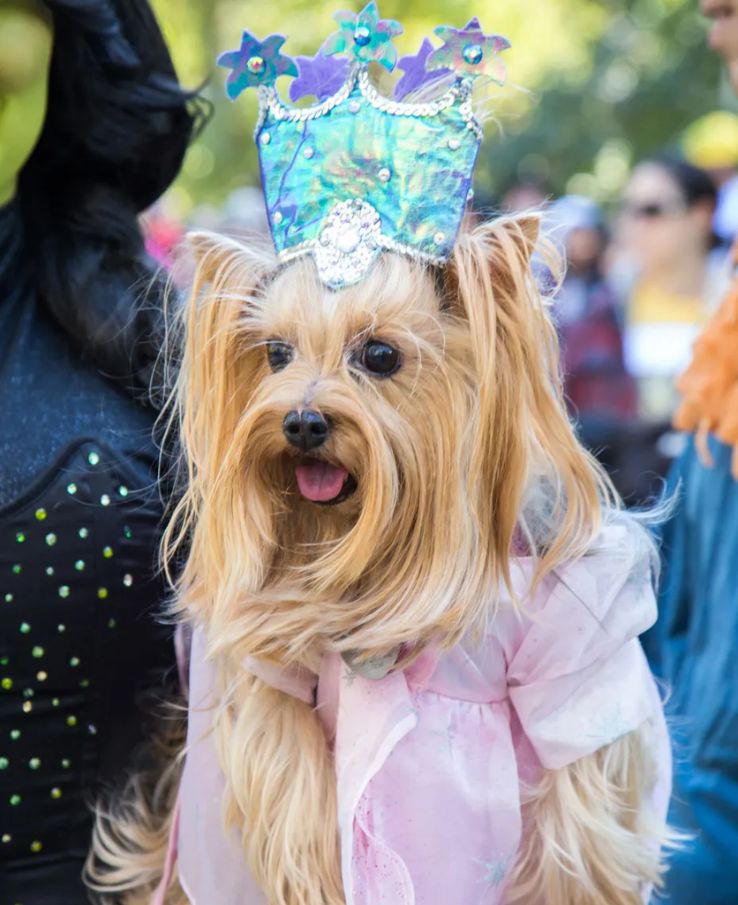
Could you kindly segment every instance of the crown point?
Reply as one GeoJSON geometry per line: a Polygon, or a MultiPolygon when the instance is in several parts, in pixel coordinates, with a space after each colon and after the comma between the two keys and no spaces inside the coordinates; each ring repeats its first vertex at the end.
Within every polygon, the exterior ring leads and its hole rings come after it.
{"type": "Polygon", "coordinates": [[[322,52],[313,57],[300,56],[296,58],[299,76],[291,82],[289,89],[289,97],[294,103],[305,96],[315,96],[319,102],[324,100],[339,91],[347,78],[349,67],[348,60],[325,55],[322,52]]]}
{"type": "Polygon", "coordinates": [[[293,59],[279,52],[286,39],[283,35],[274,34],[261,41],[247,31],[243,32],[240,50],[223,53],[217,60],[218,65],[231,70],[226,79],[226,92],[233,101],[244,91],[251,87],[272,86],[280,75],[299,75],[293,59]]]}
{"type": "Polygon", "coordinates": [[[322,54],[329,55],[345,52],[356,61],[360,63],[378,62],[390,71],[394,69],[397,59],[397,52],[392,43],[392,38],[402,33],[403,29],[399,23],[393,20],[380,20],[376,3],[372,0],[357,14],[347,11],[341,11],[334,16],[340,27],[339,31],[329,36],[321,48],[322,54]]]}
{"type": "Polygon", "coordinates": [[[439,26],[433,32],[444,42],[442,47],[430,53],[426,65],[427,69],[435,70],[441,67],[449,67],[462,77],[486,77],[503,85],[506,75],[504,65],[498,55],[511,46],[507,39],[498,35],[486,35],[481,29],[479,21],[475,16],[463,29],[457,29],[447,26],[439,26]]]}
{"type": "Polygon", "coordinates": [[[421,88],[450,74],[451,70],[444,68],[439,68],[432,71],[427,71],[426,62],[434,49],[431,42],[425,37],[416,55],[405,56],[399,60],[398,66],[404,73],[395,86],[394,93],[395,99],[401,100],[409,94],[417,91],[421,88]]]}

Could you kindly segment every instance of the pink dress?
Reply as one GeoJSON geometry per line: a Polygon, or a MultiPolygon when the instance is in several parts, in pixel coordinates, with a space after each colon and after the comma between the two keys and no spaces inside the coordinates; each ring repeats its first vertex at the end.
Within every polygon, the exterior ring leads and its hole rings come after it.
{"type": "MultiPolygon", "coordinates": [[[[637,638],[655,621],[656,611],[648,553],[635,534],[623,526],[607,527],[589,555],[547,577],[521,612],[513,607],[506,593],[484,643],[476,648],[462,644],[448,652],[426,651],[410,668],[374,681],[355,674],[335,655],[326,655],[319,676],[280,672],[252,662],[244,665],[273,686],[310,702],[316,690],[320,713],[328,730],[335,730],[335,758],[342,873],[347,905],[447,905],[453,903],[504,905],[504,887],[521,839],[520,783],[535,782],[542,768],[559,769],[608,744],[650,719],[656,724],[660,778],[653,797],[658,813],[665,816],[670,787],[670,750],[659,697],[637,638]]],[[[251,878],[235,842],[221,825],[222,780],[208,729],[212,699],[202,633],[196,629],[192,646],[188,754],[181,787],[177,847],[181,882],[193,905],[268,905],[251,878]]],[[[522,558],[513,565],[515,590],[524,597],[533,564],[522,558]]]]}

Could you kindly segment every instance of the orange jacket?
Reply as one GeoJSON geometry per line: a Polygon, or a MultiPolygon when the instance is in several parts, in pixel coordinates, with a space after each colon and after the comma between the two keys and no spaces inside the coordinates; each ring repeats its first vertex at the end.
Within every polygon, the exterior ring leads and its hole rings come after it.
{"type": "MultiPolygon", "coordinates": [[[[733,474],[738,480],[738,274],[719,309],[695,345],[692,363],[676,384],[683,398],[673,422],[678,429],[696,433],[696,443],[705,464],[712,464],[707,443],[708,433],[714,434],[718,439],[734,448],[732,463],[733,474]]],[[[738,265],[738,240],[733,249],[734,262],[738,265]]]]}

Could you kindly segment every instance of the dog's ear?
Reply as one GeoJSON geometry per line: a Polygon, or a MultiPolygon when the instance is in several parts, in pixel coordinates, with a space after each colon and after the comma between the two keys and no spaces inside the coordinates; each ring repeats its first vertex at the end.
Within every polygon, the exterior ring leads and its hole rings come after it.
{"type": "Polygon", "coordinates": [[[507,233],[510,239],[526,261],[529,263],[540,238],[542,218],[542,214],[529,213],[516,217],[503,218],[498,224],[500,229],[507,233]]]}
{"type": "Polygon", "coordinates": [[[531,274],[531,260],[540,238],[542,216],[538,214],[528,214],[518,217],[507,217],[471,225],[468,221],[464,224],[457,241],[452,258],[445,271],[446,300],[464,316],[473,321],[475,317],[473,307],[483,306],[495,294],[505,290],[515,291],[511,284],[525,282],[531,274]]]}
{"type": "Polygon", "coordinates": [[[565,520],[578,519],[581,526],[590,524],[598,501],[591,481],[586,476],[591,470],[573,432],[563,400],[559,369],[558,339],[532,265],[532,255],[539,239],[540,217],[528,216],[520,218],[504,218],[463,229],[445,274],[445,295],[452,314],[468,323],[470,352],[478,388],[470,470],[473,498],[482,501],[480,518],[492,533],[490,539],[492,550],[506,562],[527,489],[534,474],[560,488],[561,500],[551,503],[566,508],[565,520]]]}
{"type": "Polygon", "coordinates": [[[529,214],[519,218],[516,222],[519,229],[522,235],[524,250],[527,254],[529,262],[541,238],[542,214],[529,214]]]}
{"type": "MultiPolygon", "coordinates": [[[[256,324],[264,286],[274,271],[274,257],[219,235],[200,232],[188,236],[194,267],[188,299],[180,310],[181,355],[178,364],[175,410],[176,428],[188,476],[187,492],[178,503],[165,539],[170,554],[179,545],[188,545],[200,571],[197,578],[207,584],[204,571],[222,563],[222,552],[233,540],[226,534],[236,522],[222,516],[224,505],[234,505],[234,477],[242,471],[242,449],[235,434],[264,369],[265,356],[256,324]],[[211,551],[198,560],[196,554],[200,549],[211,551]],[[216,487],[227,488],[219,498],[216,487]]],[[[241,519],[266,519],[264,509],[259,509],[257,501],[249,501],[249,506],[239,510],[241,519]]],[[[243,551],[244,560],[268,562],[263,549],[255,542],[243,551]]]]}
{"type": "Polygon", "coordinates": [[[517,218],[513,221],[522,234],[523,238],[532,252],[539,239],[541,230],[542,214],[530,213],[517,218]]]}
{"type": "Polygon", "coordinates": [[[248,253],[246,247],[235,240],[225,236],[203,230],[188,233],[186,237],[187,246],[192,255],[199,278],[204,282],[214,282],[221,269],[240,256],[248,253]]]}
{"type": "Polygon", "coordinates": [[[483,393],[494,388],[496,397],[499,393],[500,368],[511,375],[523,367],[531,355],[538,356],[555,336],[531,267],[533,253],[539,240],[541,218],[535,214],[517,218],[503,218],[463,228],[455,247],[453,256],[445,272],[445,296],[454,314],[468,322],[471,343],[480,389],[483,393]]]}
{"type": "Polygon", "coordinates": [[[195,232],[187,237],[193,253],[195,268],[188,301],[182,310],[183,354],[179,382],[180,405],[182,413],[182,431],[189,455],[206,471],[205,459],[216,468],[232,438],[234,426],[245,404],[245,395],[251,390],[248,362],[253,344],[250,313],[263,281],[273,265],[271,259],[229,238],[206,232],[195,232]]]}
{"type": "Polygon", "coordinates": [[[545,336],[545,322],[532,289],[531,259],[539,228],[539,218],[505,218],[462,228],[451,260],[445,271],[445,299],[455,317],[467,322],[470,350],[477,386],[469,470],[470,497],[477,502],[480,534],[504,575],[524,493],[529,464],[527,432],[532,391],[528,369],[542,357],[536,335],[545,336]]]}

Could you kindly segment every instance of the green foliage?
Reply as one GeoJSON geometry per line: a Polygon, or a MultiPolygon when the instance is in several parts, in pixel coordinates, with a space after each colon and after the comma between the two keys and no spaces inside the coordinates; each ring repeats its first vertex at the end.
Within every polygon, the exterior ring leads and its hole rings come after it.
{"type": "MultiPolygon", "coordinates": [[[[479,196],[491,200],[513,181],[532,178],[543,181],[553,193],[573,189],[607,199],[619,191],[631,161],[674,144],[687,123],[718,105],[719,63],[705,47],[705,28],[693,0],[496,0],[495,5],[465,0],[380,0],[381,15],[402,21],[406,33],[396,40],[400,54],[412,53],[437,24],[463,25],[476,12],[484,28],[508,35],[514,47],[505,54],[509,67],[509,88],[495,89],[487,105],[500,130],[489,124],[477,176],[479,196]]],[[[184,213],[194,201],[220,204],[233,189],[258,181],[258,164],[251,137],[257,101],[251,92],[232,105],[223,95],[223,73],[212,63],[220,51],[237,47],[244,27],[262,37],[275,30],[289,36],[285,53],[313,55],[333,26],[332,14],[343,6],[359,9],[362,3],[321,0],[152,0],[171,46],[182,80],[192,86],[210,79],[203,92],[214,103],[214,118],[189,154],[174,195],[184,213]]]]}
{"type": "Polygon", "coordinates": [[[604,31],[590,46],[590,65],[576,77],[555,78],[538,88],[537,102],[520,120],[506,123],[504,138],[496,145],[486,145],[486,172],[493,172],[490,188],[498,190],[516,179],[537,179],[554,192],[580,191],[606,201],[621,189],[631,164],[643,157],[678,148],[680,135],[690,122],[719,105],[720,61],[706,47],[704,22],[698,14],[696,1],[666,3],[655,0],[639,0],[630,3],[600,4],[613,10],[604,31]]]}

